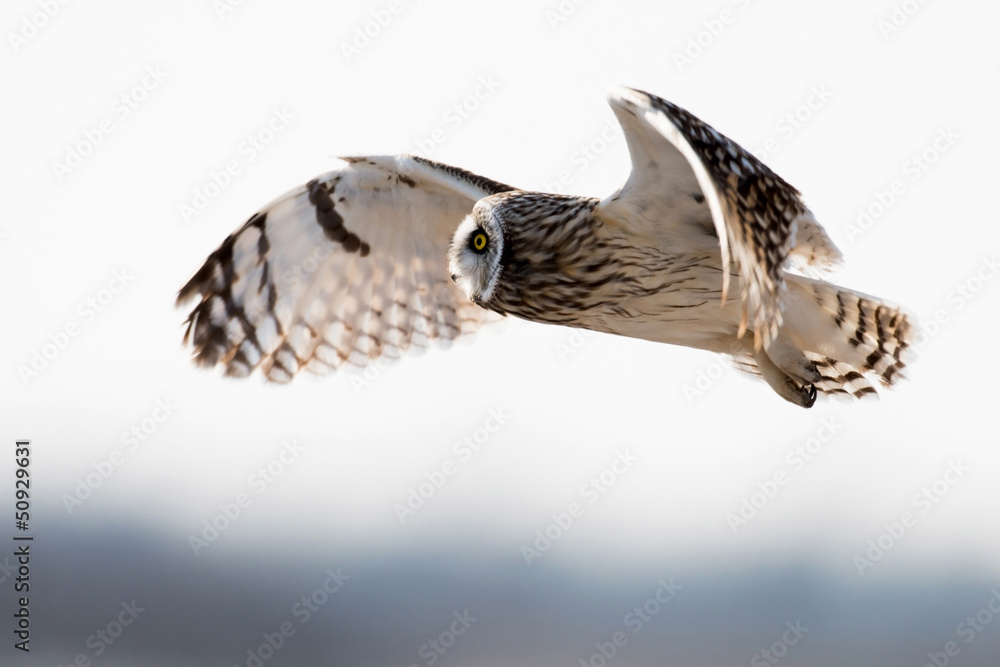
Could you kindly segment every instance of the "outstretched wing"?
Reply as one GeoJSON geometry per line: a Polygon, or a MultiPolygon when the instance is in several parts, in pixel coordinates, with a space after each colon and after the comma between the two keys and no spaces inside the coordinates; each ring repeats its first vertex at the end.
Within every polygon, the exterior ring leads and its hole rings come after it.
{"type": "MultiPolygon", "coordinates": [[[[749,327],[754,331],[756,346],[769,345],[781,323],[781,296],[785,263],[791,258],[796,269],[830,270],[839,260],[839,252],[800,199],[799,192],[743,148],[686,111],[658,97],[629,88],[617,88],[608,99],[625,133],[633,168],[626,185],[600,205],[614,216],[615,209],[623,210],[629,218],[647,221],[652,233],[681,234],[693,240],[708,235],[717,237],[724,268],[734,259],[739,271],[743,309],[739,335],[749,327]]],[[[729,270],[722,271],[722,299],[724,303],[729,288],[729,270]]]]}
{"type": "Polygon", "coordinates": [[[361,365],[382,355],[395,356],[412,345],[425,346],[431,340],[448,341],[472,331],[492,315],[470,302],[450,279],[446,255],[455,229],[480,198],[513,188],[459,169],[414,156],[344,158],[343,165],[276,199],[229,236],[179,292],[177,304],[199,298],[188,318],[185,342],[192,342],[194,361],[203,366],[223,365],[227,375],[242,377],[259,368],[270,381],[287,382],[301,369],[322,373],[346,362],[361,365]]]}

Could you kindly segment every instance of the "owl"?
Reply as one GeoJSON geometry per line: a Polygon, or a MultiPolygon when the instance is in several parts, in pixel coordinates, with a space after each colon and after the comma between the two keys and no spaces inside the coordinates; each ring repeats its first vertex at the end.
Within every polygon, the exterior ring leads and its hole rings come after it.
{"type": "Polygon", "coordinates": [[[322,372],[465,336],[489,321],[505,316],[697,348],[730,356],[738,367],[763,379],[778,395],[797,406],[812,407],[818,393],[869,396],[900,379],[911,326],[905,313],[893,304],[822,280],[841,261],[840,253],[793,188],[743,148],[680,107],[646,92],[620,87],[607,98],[626,137],[632,170],[619,190],[602,199],[525,191],[457,168],[415,156],[348,157],[335,169],[272,201],[226,239],[178,293],[178,305],[194,299],[183,340],[193,346],[194,361],[203,366],[221,365],[229,376],[245,377],[258,369],[270,381],[286,383],[301,371],[322,372]]]}

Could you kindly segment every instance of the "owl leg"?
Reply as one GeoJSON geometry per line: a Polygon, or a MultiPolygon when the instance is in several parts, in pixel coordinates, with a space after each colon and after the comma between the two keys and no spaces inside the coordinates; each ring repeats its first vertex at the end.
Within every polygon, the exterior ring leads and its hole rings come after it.
{"type": "Polygon", "coordinates": [[[796,346],[782,328],[765,352],[770,359],[781,371],[804,384],[813,384],[822,381],[822,376],[814,362],[808,359],[802,351],[796,346]]]}
{"type": "MultiPolygon", "coordinates": [[[[758,370],[765,381],[779,396],[796,405],[806,408],[812,407],[815,402],[817,394],[815,386],[810,382],[805,382],[788,374],[773,361],[768,352],[763,349],[755,350],[753,343],[749,342],[746,347],[754,357],[758,370]]],[[[749,340],[746,336],[743,340],[749,340]]]]}

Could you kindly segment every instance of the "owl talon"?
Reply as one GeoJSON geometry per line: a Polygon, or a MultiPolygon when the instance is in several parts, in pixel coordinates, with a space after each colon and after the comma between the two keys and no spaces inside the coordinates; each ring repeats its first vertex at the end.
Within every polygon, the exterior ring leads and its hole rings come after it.
{"type": "Polygon", "coordinates": [[[803,387],[803,391],[806,391],[806,395],[802,403],[800,404],[802,407],[809,408],[813,406],[816,400],[817,396],[817,391],[815,385],[810,384],[807,388],[803,387]]]}
{"type": "Polygon", "coordinates": [[[803,384],[778,367],[769,356],[768,352],[762,349],[756,351],[752,343],[745,342],[744,346],[752,353],[758,369],[762,377],[774,391],[787,401],[804,408],[809,408],[813,406],[816,400],[817,392],[815,385],[811,383],[803,384]]]}

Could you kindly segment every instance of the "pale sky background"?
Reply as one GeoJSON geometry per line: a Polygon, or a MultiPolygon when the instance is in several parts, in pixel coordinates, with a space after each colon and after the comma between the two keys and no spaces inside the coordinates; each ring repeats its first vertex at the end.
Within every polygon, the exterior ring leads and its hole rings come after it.
{"type": "MultiPolygon", "coordinates": [[[[626,633],[613,664],[756,664],[797,620],[811,629],[781,656],[783,665],[922,665],[955,641],[954,665],[995,665],[1000,651],[1000,612],[969,636],[963,619],[1000,602],[1000,499],[995,345],[1000,301],[1000,230],[995,212],[1000,7],[990,2],[557,2],[305,2],[67,3],[16,0],[0,14],[3,39],[5,215],[0,220],[0,277],[5,282],[2,446],[32,439],[33,631],[30,656],[11,649],[12,578],[1,568],[2,664],[68,664],[81,653],[98,664],[239,664],[286,620],[299,629],[265,664],[447,665],[599,665],[598,645],[626,633]],[[847,258],[835,282],[903,304],[923,329],[908,381],[880,401],[795,407],[705,352],[513,321],[445,351],[433,350],[379,368],[267,387],[259,377],[236,382],[193,367],[180,343],[185,312],[172,306],[177,290],[227,235],[272,198],[332,167],[334,156],[418,152],[519,187],[604,197],[628,176],[628,154],[604,95],[616,83],[641,88],[679,104],[754,152],[797,188],[847,258]],[[134,598],[147,610],[98,656],[87,638],[134,598]],[[351,578],[305,624],[291,609],[338,567],[351,578]],[[683,588],[637,633],[624,619],[670,579],[683,588]],[[243,492],[251,500],[229,527],[196,553],[190,540],[243,492]],[[529,565],[523,551],[576,501],[583,512],[529,565]],[[466,609],[478,620],[441,655],[426,647],[466,609]],[[427,478],[446,481],[404,522],[397,509],[427,478]],[[773,492],[744,526],[731,517],[761,489],[773,492]],[[615,464],[621,472],[602,494],[588,481],[615,464]],[[867,568],[858,563],[880,539],[891,548],[867,568]],[[793,451],[826,440],[808,462],[793,451]],[[454,446],[466,437],[484,441],[479,451],[454,446]],[[910,516],[897,538],[885,531],[910,516]],[[254,474],[272,464],[273,483],[254,474]]],[[[13,457],[0,457],[0,540],[13,535],[13,457]]]]}

